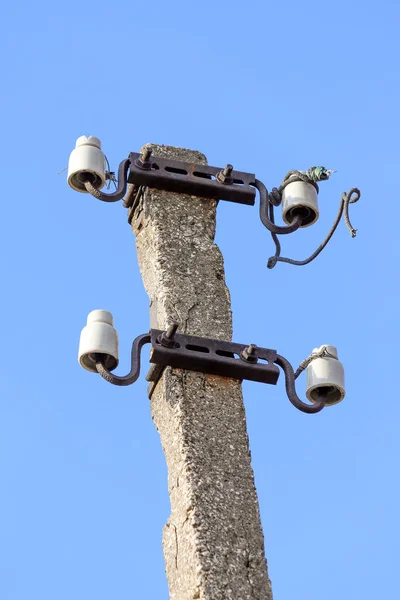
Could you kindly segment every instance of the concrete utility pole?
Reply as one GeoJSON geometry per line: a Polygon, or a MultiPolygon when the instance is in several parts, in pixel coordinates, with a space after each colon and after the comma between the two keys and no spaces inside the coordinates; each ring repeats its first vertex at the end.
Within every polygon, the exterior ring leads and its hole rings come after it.
{"type": "MultiPolygon", "coordinates": [[[[250,456],[241,385],[237,380],[167,367],[152,396],[151,405],[152,417],[160,435],[167,462],[171,513],[163,534],[163,548],[171,600],[271,600],[272,594],[264,551],[264,542],[250,456]]],[[[232,323],[229,292],[225,283],[223,259],[220,250],[214,243],[217,201],[147,188],[131,222],[136,239],[139,264],[145,287],[150,299],[151,328],[164,329],[174,321],[180,323],[179,332],[231,341],[232,323]]],[[[152,144],[153,155],[207,165],[205,156],[199,152],[152,144]]]]}

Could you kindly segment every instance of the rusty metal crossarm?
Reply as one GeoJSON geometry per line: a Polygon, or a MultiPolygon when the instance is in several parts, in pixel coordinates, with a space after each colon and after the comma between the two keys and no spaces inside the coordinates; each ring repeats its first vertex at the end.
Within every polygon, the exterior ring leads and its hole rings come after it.
{"type": "Polygon", "coordinates": [[[145,162],[142,154],[132,152],[129,157],[130,163],[130,169],[128,179],[128,183],[138,186],[142,185],[157,189],[209,198],[213,198],[253,206],[255,202],[256,192],[254,188],[255,176],[254,174],[239,171],[229,170],[229,177],[222,177],[223,169],[216,167],[150,156],[145,162]]]}
{"type": "Polygon", "coordinates": [[[276,385],[279,377],[279,368],[273,364],[277,357],[277,351],[256,346],[258,363],[254,363],[241,358],[248,345],[176,333],[173,338],[174,346],[169,348],[164,346],[160,341],[163,332],[158,330],[151,330],[151,341],[152,349],[150,361],[160,366],[168,366],[243,380],[244,379],[276,385]]]}
{"type": "Polygon", "coordinates": [[[96,368],[99,374],[110,383],[120,386],[125,386],[135,382],[140,374],[140,355],[142,347],[147,343],[151,344],[150,362],[151,366],[146,378],[150,383],[148,392],[150,398],[166,366],[241,380],[248,380],[275,385],[278,381],[280,372],[279,367],[284,371],[287,396],[291,403],[302,412],[309,413],[316,413],[323,409],[326,404],[326,397],[322,396],[317,398],[313,404],[304,403],[297,395],[295,387],[295,375],[292,367],[288,361],[274,350],[257,346],[253,344],[247,345],[233,342],[177,333],[178,324],[174,323],[165,331],[152,329],[149,334],[142,334],[135,339],[132,346],[131,359],[131,370],[129,374],[121,377],[113,374],[105,365],[105,355],[95,354],[96,368]]]}

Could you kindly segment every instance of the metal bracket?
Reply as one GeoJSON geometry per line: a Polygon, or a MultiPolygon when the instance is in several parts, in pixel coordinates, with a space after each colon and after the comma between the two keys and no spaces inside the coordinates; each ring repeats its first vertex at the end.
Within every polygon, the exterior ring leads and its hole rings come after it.
{"type": "Polygon", "coordinates": [[[241,380],[245,379],[274,385],[278,382],[279,374],[279,368],[273,364],[277,359],[277,351],[256,346],[251,346],[251,351],[249,356],[249,345],[175,333],[173,337],[173,344],[170,348],[162,344],[163,330],[150,330],[152,348],[150,360],[153,364],[145,379],[150,382],[148,389],[149,399],[166,366],[217,375],[241,380]]]}
{"type": "Polygon", "coordinates": [[[258,347],[254,344],[246,345],[219,340],[181,334],[177,334],[178,323],[173,323],[164,331],[151,329],[149,334],[141,334],[133,340],[131,354],[131,369],[128,375],[122,376],[115,375],[107,369],[104,363],[107,356],[102,353],[94,353],[94,359],[97,372],[106,380],[114,385],[123,386],[131,385],[139,378],[141,350],[145,344],[152,343],[150,359],[152,365],[146,378],[150,382],[149,391],[150,398],[166,366],[212,374],[219,376],[242,380],[247,379],[275,385],[279,377],[279,367],[284,371],[286,392],[289,400],[296,408],[305,413],[316,413],[323,409],[327,403],[327,394],[321,393],[313,399],[312,404],[305,403],[298,397],[295,387],[296,376],[290,363],[274,350],[258,347]]]}
{"type": "Polygon", "coordinates": [[[143,155],[136,153],[129,153],[130,167],[128,183],[136,185],[143,185],[152,188],[210,198],[220,199],[252,206],[255,204],[256,192],[254,188],[255,175],[239,171],[229,170],[229,177],[223,175],[224,169],[215,167],[150,156],[147,161],[143,161],[143,155]]]}

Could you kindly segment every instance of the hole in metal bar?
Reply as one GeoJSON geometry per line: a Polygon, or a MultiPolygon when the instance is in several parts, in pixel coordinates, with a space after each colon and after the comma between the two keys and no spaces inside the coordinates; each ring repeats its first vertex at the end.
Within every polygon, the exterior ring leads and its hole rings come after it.
{"type": "Polygon", "coordinates": [[[208,353],[211,351],[206,347],[189,344],[184,347],[188,350],[200,352],[204,353],[208,353]]]}
{"type": "Polygon", "coordinates": [[[234,184],[239,185],[244,185],[244,181],[240,179],[234,179],[233,182],[234,184]]]}
{"type": "Polygon", "coordinates": [[[216,353],[217,355],[229,358],[239,358],[239,355],[235,353],[229,351],[221,350],[216,350],[216,353]]]}
{"type": "Polygon", "coordinates": [[[165,171],[178,174],[186,175],[189,173],[184,169],[177,168],[173,167],[167,166],[165,167],[165,171]]]}
{"type": "Polygon", "coordinates": [[[193,176],[201,178],[210,179],[210,180],[215,179],[215,175],[214,177],[212,174],[201,172],[195,171],[194,173],[193,171],[193,176]]]}
{"type": "MultiPolygon", "coordinates": [[[[178,342],[174,341],[174,343],[173,348],[176,349],[180,348],[181,346],[178,342]]],[[[158,345],[162,345],[162,344],[158,338],[155,341],[156,344],[158,345]]]]}
{"type": "Polygon", "coordinates": [[[155,163],[152,163],[151,168],[153,170],[159,170],[159,166],[155,163]]]}

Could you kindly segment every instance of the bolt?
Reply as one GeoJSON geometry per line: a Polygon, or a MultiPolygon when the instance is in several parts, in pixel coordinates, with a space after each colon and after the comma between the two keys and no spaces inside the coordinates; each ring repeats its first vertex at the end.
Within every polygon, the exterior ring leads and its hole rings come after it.
{"type": "Polygon", "coordinates": [[[241,359],[251,363],[257,363],[258,361],[257,351],[257,347],[255,344],[251,344],[243,350],[240,356],[241,359]]]}
{"type": "Polygon", "coordinates": [[[172,339],[174,336],[178,328],[178,324],[176,323],[174,323],[168,327],[164,335],[168,339],[172,339]]]}
{"type": "Polygon", "coordinates": [[[227,164],[222,173],[224,177],[230,177],[232,173],[233,169],[233,166],[231,164],[227,164]]]}
{"type": "Polygon", "coordinates": [[[166,331],[161,334],[158,338],[159,343],[163,346],[167,348],[174,348],[176,345],[174,341],[174,336],[178,328],[178,323],[174,323],[168,327],[166,331]]]}
{"type": "Polygon", "coordinates": [[[140,156],[140,159],[142,163],[147,163],[149,160],[152,154],[152,148],[150,147],[146,147],[142,152],[140,156]]]}
{"type": "Polygon", "coordinates": [[[233,169],[233,167],[231,164],[227,164],[225,168],[217,174],[217,180],[221,183],[225,184],[230,185],[233,183],[232,173],[233,169]]]}

